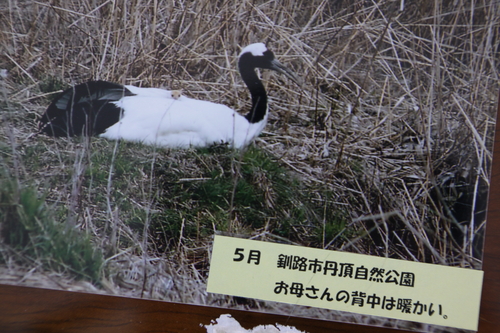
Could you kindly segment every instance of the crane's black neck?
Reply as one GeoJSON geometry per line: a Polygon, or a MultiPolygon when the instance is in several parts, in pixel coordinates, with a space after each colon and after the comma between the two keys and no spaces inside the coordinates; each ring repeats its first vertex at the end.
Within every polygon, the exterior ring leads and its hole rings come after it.
{"type": "Polygon", "coordinates": [[[252,100],[252,106],[250,112],[244,116],[251,123],[257,123],[263,120],[268,110],[267,103],[267,95],[264,87],[261,81],[257,75],[255,71],[255,67],[247,65],[240,59],[239,66],[240,73],[243,80],[247,86],[250,92],[252,100]]]}

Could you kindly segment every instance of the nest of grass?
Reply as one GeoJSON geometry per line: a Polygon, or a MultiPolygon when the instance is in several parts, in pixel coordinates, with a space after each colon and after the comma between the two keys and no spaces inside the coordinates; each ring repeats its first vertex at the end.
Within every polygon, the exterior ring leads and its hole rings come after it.
{"type": "MultiPolygon", "coordinates": [[[[274,306],[257,303],[240,304],[229,298],[215,299],[203,291],[213,232],[228,232],[258,239],[462,267],[480,268],[498,91],[499,4],[486,1],[320,1],[298,2],[123,1],[105,2],[96,7],[84,0],[37,2],[19,0],[0,5],[0,52],[2,121],[0,127],[0,160],[5,172],[1,177],[31,191],[34,202],[42,199],[53,215],[47,218],[84,233],[103,257],[103,264],[98,273],[101,286],[112,292],[132,296],[259,309],[274,306]],[[241,47],[261,40],[305,81],[302,89],[276,75],[262,73],[268,91],[271,113],[265,132],[248,150],[235,152],[219,146],[203,150],[175,151],[95,138],[54,139],[35,135],[37,120],[55,94],[70,85],[93,79],[143,86],[181,89],[186,96],[218,102],[245,112],[251,101],[235,67],[241,47]]],[[[40,273],[54,268],[53,261],[29,256],[3,237],[1,262],[16,262],[16,271],[37,262],[40,273]]],[[[64,262],[56,267],[59,273],[74,277],[71,264],[64,262]]],[[[24,207],[15,194],[1,203],[10,207],[24,207]]]]}

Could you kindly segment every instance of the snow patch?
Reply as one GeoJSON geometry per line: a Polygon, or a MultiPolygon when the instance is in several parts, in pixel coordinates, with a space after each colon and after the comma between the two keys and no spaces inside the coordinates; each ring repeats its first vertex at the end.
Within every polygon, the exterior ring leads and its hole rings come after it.
{"type": "Polygon", "coordinates": [[[242,328],[238,321],[233,318],[228,314],[223,314],[217,319],[210,324],[205,326],[207,333],[306,333],[308,332],[297,330],[296,328],[289,326],[284,326],[279,324],[273,325],[260,325],[252,329],[248,330],[242,328]]]}

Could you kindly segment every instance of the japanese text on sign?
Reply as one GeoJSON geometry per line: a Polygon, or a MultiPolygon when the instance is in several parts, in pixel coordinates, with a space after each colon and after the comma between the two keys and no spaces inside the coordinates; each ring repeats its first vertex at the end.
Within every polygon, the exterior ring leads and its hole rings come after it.
{"type": "Polygon", "coordinates": [[[208,292],[351,312],[467,329],[476,331],[479,317],[479,307],[483,272],[476,270],[442,266],[335,251],[331,251],[221,236],[216,236],[213,248],[207,290],[208,292]]]}
{"type": "Polygon", "coordinates": [[[305,257],[280,254],[278,257],[277,268],[296,270],[303,272],[309,272],[346,278],[352,278],[362,280],[366,280],[381,283],[392,283],[397,285],[413,287],[415,282],[415,274],[411,272],[399,272],[394,269],[389,269],[374,267],[369,269],[363,265],[357,266],[353,263],[346,263],[334,261],[321,261],[317,259],[309,259],[305,257]]]}

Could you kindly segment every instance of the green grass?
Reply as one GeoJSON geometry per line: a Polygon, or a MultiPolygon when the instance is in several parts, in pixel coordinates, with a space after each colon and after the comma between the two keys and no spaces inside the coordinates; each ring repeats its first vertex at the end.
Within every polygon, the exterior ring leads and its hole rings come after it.
{"type": "Polygon", "coordinates": [[[327,242],[345,227],[345,213],[342,208],[331,206],[324,200],[312,200],[312,198],[330,198],[333,194],[327,190],[309,187],[302,183],[296,175],[286,169],[276,158],[262,150],[252,146],[241,155],[230,150],[209,154],[204,151],[183,153],[183,160],[197,166],[196,173],[187,173],[174,163],[167,165],[159,166],[156,172],[163,190],[158,200],[157,209],[162,212],[155,215],[151,226],[153,236],[158,234],[156,248],[168,249],[168,243],[175,243],[182,237],[185,241],[206,237],[217,231],[241,233],[249,235],[265,231],[285,239],[305,245],[318,247],[327,242]]]}
{"type": "Polygon", "coordinates": [[[19,185],[17,181],[5,175],[0,181],[0,211],[1,235],[4,243],[8,245],[16,254],[17,260],[23,263],[40,264],[45,268],[60,272],[67,272],[80,279],[84,278],[99,284],[103,266],[103,257],[101,251],[93,245],[89,235],[69,225],[55,220],[51,211],[45,202],[45,198],[39,195],[35,188],[23,185],[19,185]]]}
{"type": "MultiPolygon", "coordinates": [[[[37,196],[36,189],[29,187],[18,189],[13,181],[5,188],[2,199],[12,207],[16,206],[16,192],[25,194],[21,206],[31,213],[12,217],[17,211],[12,209],[4,219],[4,237],[10,237],[8,244],[22,246],[35,258],[43,257],[49,267],[72,267],[67,261],[79,263],[84,259],[72,259],[61,256],[64,246],[75,247],[64,243],[68,232],[77,234],[86,232],[66,228],[65,223],[72,215],[80,222],[87,207],[92,209],[92,225],[97,232],[110,239],[113,232],[119,232],[114,243],[102,242],[104,254],[110,256],[124,249],[137,247],[137,240],[142,237],[145,225],[150,220],[149,235],[153,242],[150,246],[157,255],[177,248],[179,242],[194,244],[206,242],[217,231],[253,235],[261,233],[274,235],[283,240],[308,246],[323,247],[341,233],[340,241],[355,234],[355,230],[346,230],[347,215],[343,208],[331,203],[335,193],[328,189],[306,184],[275,156],[253,145],[243,152],[235,151],[223,146],[181,151],[159,150],[141,144],[94,139],[88,143],[78,138],[67,141],[48,139],[18,148],[21,164],[25,166],[25,172],[33,177],[42,171],[46,176],[39,176],[38,185],[49,190],[44,196],[37,196]],[[68,192],[79,183],[78,195],[68,198],[60,194],[63,189],[68,192]],[[43,243],[33,242],[33,233],[38,233],[43,243]],[[51,168],[60,164],[67,166],[64,172],[51,168]],[[22,224],[7,222],[18,220],[22,216],[27,216],[22,224]],[[50,207],[53,211],[49,215],[46,202],[53,202],[50,207]],[[130,228],[133,234],[115,231],[130,228]],[[62,243],[56,246],[50,242],[62,243]]],[[[86,272],[82,265],[77,265],[70,270],[95,281],[99,276],[86,272]]],[[[90,269],[98,272],[97,266],[102,264],[102,257],[90,269]]],[[[82,257],[88,258],[87,250],[82,250],[82,257]]],[[[86,235],[81,241],[90,242],[90,238],[86,235]]],[[[4,162],[13,168],[10,158],[4,162]]],[[[10,152],[6,145],[5,156],[10,152]]]]}

